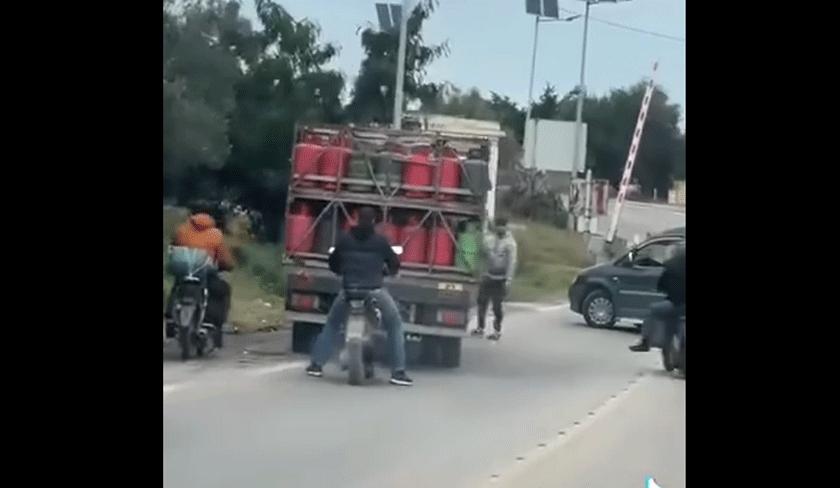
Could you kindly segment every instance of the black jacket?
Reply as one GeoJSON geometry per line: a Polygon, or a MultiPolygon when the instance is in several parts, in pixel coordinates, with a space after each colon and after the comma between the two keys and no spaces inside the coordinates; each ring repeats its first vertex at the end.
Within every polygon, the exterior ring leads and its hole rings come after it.
{"type": "Polygon", "coordinates": [[[686,301],[686,294],[685,285],[686,281],[685,272],[686,261],[685,250],[683,250],[664,263],[664,271],[659,280],[657,288],[666,294],[668,300],[677,305],[685,305],[686,301]]]}
{"type": "Polygon", "coordinates": [[[329,258],[330,271],[343,276],[343,288],[348,289],[373,289],[382,287],[385,271],[392,275],[398,272],[400,263],[398,258],[385,237],[376,233],[371,229],[365,229],[355,226],[350,232],[341,236],[329,258]]]}

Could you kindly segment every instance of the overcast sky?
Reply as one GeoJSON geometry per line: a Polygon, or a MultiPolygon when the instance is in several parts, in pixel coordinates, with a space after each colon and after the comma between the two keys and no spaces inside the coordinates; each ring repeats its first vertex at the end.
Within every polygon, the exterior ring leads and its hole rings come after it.
{"type": "MultiPolygon", "coordinates": [[[[438,60],[429,67],[428,80],[438,82],[448,81],[463,89],[477,87],[485,94],[494,91],[508,96],[523,105],[526,101],[534,30],[534,18],[525,13],[525,0],[440,0],[440,6],[425,25],[423,34],[428,44],[448,40],[451,51],[449,57],[438,60]]],[[[659,61],[657,81],[671,99],[682,107],[685,115],[685,0],[635,0],[624,3],[592,5],[586,72],[586,84],[590,93],[603,94],[614,88],[630,85],[650,75],[653,63],[659,61]],[[643,30],[684,40],[674,40],[629,29],[643,30]],[[623,28],[608,24],[604,21],[629,27],[623,28]]],[[[363,54],[357,29],[377,23],[374,0],[276,0],[296,18],[305,17],[318,23],[322,29],[322,39],[340,45],[340,55],[333,63],[351,82],[357,74],[363,54]]],[[[560,93],[568,92],[578,83],[583,24],[583,18],[570,22],[542,23],[540,28],[534,93],[536,98],[547,82],[555,85],[560,93]]],[[[559,8],[582,13],[586,4],[577,0],[559,0],[559,8]]],[[[255,19],[254,1],[245,0],[243,10],[245,16],[255,19]]]]}

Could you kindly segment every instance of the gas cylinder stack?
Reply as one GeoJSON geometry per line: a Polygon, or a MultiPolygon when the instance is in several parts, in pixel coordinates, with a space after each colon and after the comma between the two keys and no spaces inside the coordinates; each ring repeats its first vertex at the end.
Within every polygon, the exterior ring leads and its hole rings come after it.
{"type": "Polygon", "coordinates": [[[473,274],[487,189],[469,183],[477,169],[486,173],[487,162],[478,160],[474,155],[486,152],[486,140],[474,136],[446,137],[427,131],[398,131],[382,128],[361,128],[349,126],[303,126],[298,128],[292,156],[286,220],[286,253],[289,258],[323,262],[339,236],[355,225],[360,207],[369,206],[379,210],[379,230],[391,244],[404,247],[401,259],[404,269],[416,272],[473,274]]]}

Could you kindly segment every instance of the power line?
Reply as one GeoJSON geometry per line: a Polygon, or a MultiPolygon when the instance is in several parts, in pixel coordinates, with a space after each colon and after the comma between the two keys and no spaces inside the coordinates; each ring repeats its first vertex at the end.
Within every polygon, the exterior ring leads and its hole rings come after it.
{"type": "MultiPolygon", "coordinates": [[[[645,34],[673,41],[685,43],[687,39],[670,35],[638,28],[615,22],[590,16],[590,20],[598,22],[618,28],[638,33],[645,34]]],[[[561,7],[558,9],[570,14],[583,15],[577,12],[561,7]]]]}

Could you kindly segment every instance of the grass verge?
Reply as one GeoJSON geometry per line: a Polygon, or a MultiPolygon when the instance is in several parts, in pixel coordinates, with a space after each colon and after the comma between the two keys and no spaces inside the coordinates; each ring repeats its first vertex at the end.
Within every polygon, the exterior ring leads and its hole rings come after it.
{"type": "Polygon", "coordinates": [[[566,298],[568,289],[580,270],[592,264],[588,256],[585,241],[580,234],[544,224],[524,221],[512,221],[512,227],[518,248],[518,269],[512,285],[510,300],[527,302],[560,300],[566,298]]]}

